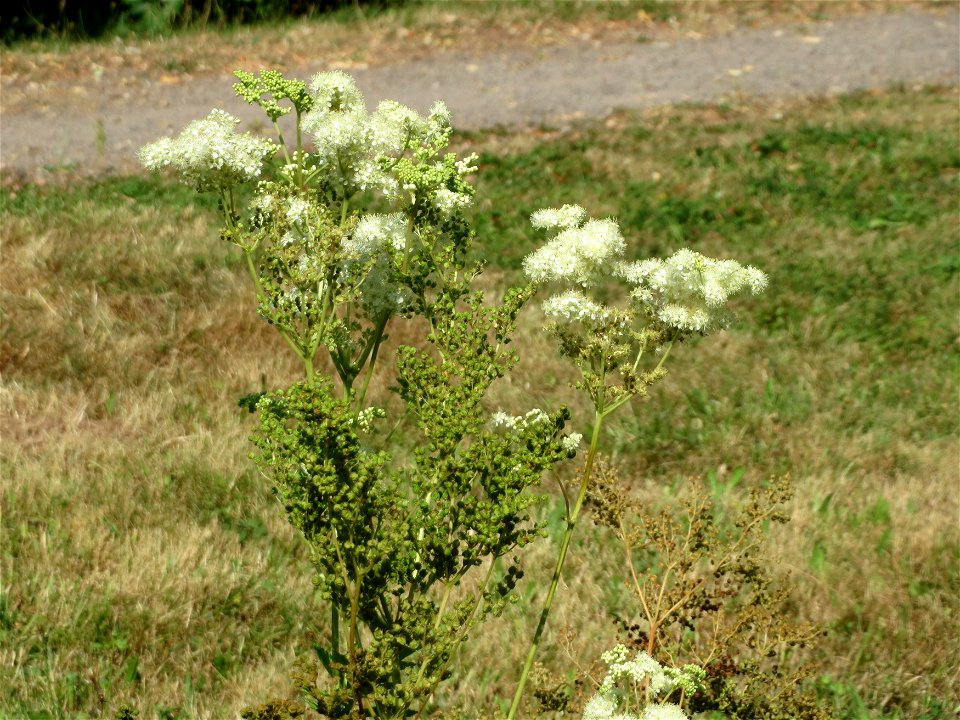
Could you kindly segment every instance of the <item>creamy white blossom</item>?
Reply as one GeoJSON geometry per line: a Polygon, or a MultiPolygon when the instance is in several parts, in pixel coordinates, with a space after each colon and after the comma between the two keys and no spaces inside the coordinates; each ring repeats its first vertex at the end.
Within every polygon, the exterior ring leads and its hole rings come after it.
{"type": "Polygon", "coordinates": [[[581,433],[574,432],[569,435],[562,438],[561,443],[562,448],[568,452],[575,452],[579,447],[583,437],[581,433]]]}
{"type": "Polygon", "coordinates": [[[499,410],[491,416],[491,422],[493,426],[506,429],[510,431],[519,431],[536,424],[538,424],[549,420],[549,414],[538,408],[534,408],[522,416],[513,416],[499,410]]]}
{"type": "Polygon", "coordinates": [[[440,100],[436,100],[431,108],[428,119],[429,127],[428,141],[432,141],[440,138],[446,135],[451,131],[452,115],[446,104],[440,100]]]}
{"type": "Polygon", "coordinates": [[[268,212],[273,206],[276,199],[272,193],[263,189],[263,182],[259,188],[250,203],[250,208],[253,213],[258,213],[262,214],[268,212]]]}
{"type": "Polygon", "coordinates": [[[513,428],[515,424],[515,417],[509,415],[501,410],[497,410],[491,417],[491,421],[494,427],[505,427],[509,429],[513,428]]]}
{"type": "Polygon", "coordinates": [[[479,156],[475,153],[471,153],[471,154],[463,158],[456,160],[455,167],[459,175],[464,176],[474,173],[478,170],[478,166],[473,164],[479,160],[479,156]]]}
{"type": "Polygon", "coordinates": [[[285,216],[289,224],[301,232],[306,229],[310,222],[310,204],[304,198],[292,197],[286,200],[286,207],[285,216]]]}
{"type": "Polygon", "coordinates": [[[389,180],[375,160],[379,151],[373,144],[374,133],[362,94],[351,77],[338,71],[320,73],[315,76],[310,86],[314,99],[313,109],[302,118],[302,130],[314,136],[314,156],[318,166],[328,184],[340,188],[347,194],[370,188],[378,189],[384,185],[389,185],[389,180]]]}
{"type": "Polygon", "coordinates": [[[625,244],[616,222],[610,219],[599,220],[591,220],[578,227],[568,227],[539,249],[524,259],[523,268],[528,278],[535,283],[560,282],[570,282],[589,287],[612,272],[615,262],[622,256],[625,244]]]}
{"type": "MultiPolygon", "coordinates": [[[[315,148],[313,158],[316,167],[312,174],[324,185],[345,198],[359,191],[370,190],[379,191],[392,200],[416,202],[415,193],[402,193],[415,188],[402,187],[394,172],[398,159],[406,153],[416,154],[423,147],[433,154],[450,141],[450,112],[442,102],[435,103],[427,118],[411,108],[391,100],[381,101],[373,113],[367,112],[363,96],[352,79],[342,72],[318,73],[310,87],[314,97],[313,107],[303,118],[301,125],[303,131],[313,136],[315,148]]],[[[430,199],[444,215],[448,215],[466,206],[471,200],[465,193],[440,192],[430,199]]],[[[476,169],[467,162],[457,165],[457,172],[462,176],[476,169]]]]}
{"type": "Polygon", "coordinates": [[[609,666],[608,672],[595,695],[585,704],[583,720],[690,720],[678,704],[652,702],[659,696],[667,697],[675,688],[681,686],[690,694],[700,689],[704,673],[701,667],[689,665],[680,670],[662,666],[646,652],[639,652],[631,659],[629,650],[621,644],[601,655],[601,659],[609,666]],[[630,704],[633,692],[624,693],[624,687],[633,689],[643,687],[647,702],[640,716],[633,715],[621,708],[621,704],[630,704]]]}
{"type": "Polygon", "coordinates": [[[584,705],[583,720],[611,720],[618,709],[615,701],[604,694],[596,694],[584,705]]]}
{"type": "Polygon", "coordinates": [[[451,191],[445,188],[441,188],[434,193],[434,201],[433,203],[443,216],[448,217],[470,206],[473,200],[472,196],[468,194],[451,191]]]}
{"type": "Polygon", "coordinates": [[[414,110],[395,101],[385,100],[378,105],[377,109],[369,118],[372,146],[379,152],[386,155],[398,155],[413,144],[419,145],[431,131],[430,123],[414,110]]]}
{"type": "Polygon", "coordinates": [[[601,660],[608,665],[625,662],[629,655],[629,650],[623,643],[616,645],[613,649],[603,652],[601,655],[601,660]]]}
{"type": "Polygon", "coordinates": [[[330,112],[349,112],[364,109],[364,98],[352,77],[342,71],[329,71],[316,74],[313,78],[309,87],[314,100],[312,112],[320,114],[330,112]]]}
{"type": "Polygon", "coordinates": [[[653,704],[648,706],[640,717],[640,720],[689,720],[687,715],[677,704],[653,704]]]}
{"type": "Polygon", "coordinates": [[[178,172],[184,182],[195,185],[201,190],[219,189],[253,180],[261,174],[264,162],[277,151],[277,146],[268,140],[255,137],[248,133],[240,134],[235,131],[239,119],[221,110],[213,110],[207,117],[190,123],[177,138],[164,138],[144,146],[139,150],[139,158],[147,169],[157,171],[169,168],[178,172]]]}
{"type": "Polygon", "coordinates": [[[450,133],[451,114],[446,105],[439,100],[434,104],[428,116],[424,117],[413,109],[394,101],[387,100],[381,102],[370,118],[373,144],[377,151],[386,155],[395,156],[400,154],[406,149],[430,145],[436,142],[444,144],[450,133]]]}
{"type": "Polygon", "coordinates": [[[372,133],[365,110],[362,108],[340,112],[322,112],[312,111],[304,118],[303,125],[304,130],[313,134],[315,143],[314,157],[321,172],[328,183],[336,187],[342,187],[347,194],[366,189],[382,189],[390,185],[391,181],[376,160],[377,154],[372,145],[372,133]]]}
{"type": "Polygon", "coordinates": [[[436,100],[431,107],[429,115],[430,121],[439,127],[451,127],[452,115],[447,105],[441,100],[436,100]]]}
{"type": "Polygon", "coordinates": [[[389,247],[396,251],[403,251],[406,244],[407,221],[402,213],[391,213],[389,214],[367,214],[362,216],[350,237],[345,239],[343,243],[343,249],[349,256],[360,259],[372,257],[382,250],[389,247]]]}
{"type": "Polygon", "coordinates": [[[661,322],[685,332],[705,332],[725,326],[729,321],[729,315],[722,306],[732,296],[744,290],[757,294],[764,290],[768,281],[764,273],[752,266],[745,267],[732,260],[715,260],[688,249],[682,249],[666,260],[652,259],[617,266],[617,274],[634,287],[632,297],[639,302],[650,305],[661,322]]]}
{"type": "Polygon", "coordinates": [[[541,229],[564,229],[577,227],[586,219],[587,213],[581,206],[568,204],[558,208],[552,208],[537,210],[531,217],[531,223],[534,228],[541,229]]]}
{"type": "MultiPolygon", "coordinates": [[[[367,113],[362,95],[351,78],[342,72],[319,73],[310,85],[315,99],[313,109],[303,118],[302,129],[313,136],[315,145],[314,155],[322,177],[331,185],[349,195],[359,190],[376,189],[391,198],[399,198],[400,188],[396,180],[385,167],[384,160],[398,157],[409,149],[446,143],[450,132],[450,113],[444,104],[436,103],[427,118],[411,108],[390,100],[382,101],[373,113],[367,113]]],[[[463,198],[442,196],[436,200],[441,211],[450,212],[466,203],[463,198]]]]}
{"type": "Polygon", "coordinates": [[[358,412],[355,418],[349,420],[348,424],[354,425],[358,431],[365,433],[369,433],[373,426],[373,422],[377,419],[385,417],[386,413],[384,409],[378,407],[373,406],[363,409],[358,412]]]}
{"type": "Polygon", "coordinates": [[[298,272],[301,278],[309,279],[311,286],[315,279],[323,275],[324,266],[321,259],[314,253],[305,252],[298,258],[296,266],[298,272]]]}
{"type": "Polygon", "coordinates": [[[609,666],[608,673],[601,685],[601,692],[610,691],[620,679],[627,679],[635,683],[647,681],[650,695],[654,698],[662,693],[669,693],[674,687],[674,683],[671,677],[660,664],[644,651],[638,652],[634,659],[629,659],[626,647],[619,644],[614,650],[604,653],[601,657],[609,666]]]}
{"type": "Polygon", "coordinates": [[[542,307],[545,315],[569,321],[581,322],[596,325],[609,320],[613,314],[611,309],[588,298],[584,293],[574,290],[569,290],[552,296],[545,301],[542,307]]]}

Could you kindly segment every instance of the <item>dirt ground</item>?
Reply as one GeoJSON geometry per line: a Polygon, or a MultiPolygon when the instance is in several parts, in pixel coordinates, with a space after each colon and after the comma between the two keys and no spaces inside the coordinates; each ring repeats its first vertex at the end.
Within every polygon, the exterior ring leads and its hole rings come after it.
{"type": "Polygon", "coordinates": [[[581,118],[602,118],[619,109],[647,108],[682,102],[711,102],[747,96],[775,99],[830,94],[901,84],[960,85],[960,3],[945,3],[938,6],[878,7],[854,3],[825,22],[781,16],[750,23],[691,22],[684,28],[638,16],[632,21],[463,28],[455,17],[440,16],[436,30],[411,32],[397,26],[386,31],[348,29],[318,45],[306,24],[259,38],[254,30],[216,43],[201,35],[129,45],[118,41],[61,52],[6,51],[0,61],[0,162],[6,181],[58,182],[82,175],[137,171],[136,149],[157,137],[178,132],[186,124],[219,106],[241,117],[249,129],[263,128],[263,118],[232,95],[230,68],[276,66],[304,78],[323,69],[341,68],[354,75],[371,106],[387,96],[425,112],[436,98],[448,103],[458,129],[546,126],[562,128],[581,118]]]}

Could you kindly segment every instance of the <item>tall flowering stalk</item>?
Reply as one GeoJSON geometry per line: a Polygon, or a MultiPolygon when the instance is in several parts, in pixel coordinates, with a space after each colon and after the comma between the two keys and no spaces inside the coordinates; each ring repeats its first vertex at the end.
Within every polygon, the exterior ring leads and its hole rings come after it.
{"type": "MultiPolygon", "coordinates": [[[[308,546],[318,588],[331,605],[330,642],[316,644],[316,660],[304,662],[295,676],[305,704],[331,718],[401,718],[422,714],[460,644],[477,624],[503,610],[523,572],[512,554],[539,536],[530,508],[541,499],[530,492],[546,469],[575,455],[576,440],[562,433],[567,411],[530,411],[523,423],[504,424],[489,416],[482,403],[490,386],[518,361],[509,342],[519,312],[533,292],[513,289],[493,308],[468,286],[480,269],[465,260],[472,234],[462,211],[472,203],[472,160],[444,152],[451,135],[449,111],[439,102],[426,117],[396,102],[384,101],[371,114],[352,79],[340,72],[318,74],[309,85],[266,70],[257,76],[238,71],[237,94],[266,111],[278,134],[277,143],[236,132],[237,119],[219,110],[187,127],[181,135],[144,146],[140,155],[147,168],[173,171],[199,191],[217,193],[223,218],[221,236],[241,249],[255,289],[259,314],[273,325],[303,364],[305,381],[248,400],[259,416],[254,458],[308,546]],[[388,411],[371,403],[370,384],[390,324],[419,315],[429,329],[422,346],[397,349],[394,381],[403,410],[385,433],[378,428],[388,411]],[[295,112],[295,145],[288,149],[277,120],[295,112]],[[416,441],[413,451],[390,453],[395,430],[416,441]],[[323,352],[335,377],[320,372],[323,352]]],[[[273,700],[245,716],[274,718],[288,705],[273,700]]]]}
{"type": "Polygon", "coordinates": [[[548,330],[558,342],[559,350],[581,373],[576,386],[588,394],[594,407],[592,433],[578,489],[563,487],[566,525],[551,581],[508,716],[516,717],[562,573],[572,537],[587,496],[604,420],[633,398],[646,396],[649,388],[666,375],[665,364],[673,345],[692,335],[705,335],[727,327],[733,318],[724,305],[729,298],[746,290],[756,294],[766,289],[767,277],[760,270],[728,260],[715,260],[685,248],[665,260],[651,259],[631,263],[624,259],[625,243],[616,222],[611,219],[589,220],[583,207],[567,205],[539,211],[530,218],[534,227],[549,232],[548,242],[525,259],[523,268],[531,282],[555,290],[542,304],[543,313],[551,320],[548,330]],[[624,301],[614,304],[600,299],[619,292],[624,301]]]}
{"type": "Polygon", "coordinates": [[[438,101],[427,118],[393,101],[383,101],[372,114],[366,111],[363,98],[352,79],[342,72],[319,73],[310,85],[267,70],[257,76],[240,71],[234,88],[240,97],[262,108],[276,128],[279,144],[235,131],[239,120],[220,109],[189,125],[177,138],[164,138],[141,149],[140,158],[149,170],[174,170],[186,184],[218,194],[224,222],[220,235],[241,248],[256,291],[260,312],[277,330],[303,363],[307,380],[312,379],[318,350],[327,348],[346,396],[364,371],[369,379],[388,323],[397,315],[423,309],[415,291],[431,281],[451,251],[461,257],[469,234],[459,211],[471,204],[474,190],[465,179],[475,170],[472,157],[459,160],[452,154],[441,154],[451,135],[449,110],[438,101]],[[296,148],[288,150],[278,125],[279,117],[295,112],[296,148]],[[386,214],[364,211],[363,193],[377,194],[391,209],[386,214]],[[239,186],[256,181],[253,197],[245,208],[237,206],[239,186]],[[310,153],[304,150],[305,135],[316,145],[310,153]],[[270,161],[279,153],[283,156],[279,163],[270,161]]]}

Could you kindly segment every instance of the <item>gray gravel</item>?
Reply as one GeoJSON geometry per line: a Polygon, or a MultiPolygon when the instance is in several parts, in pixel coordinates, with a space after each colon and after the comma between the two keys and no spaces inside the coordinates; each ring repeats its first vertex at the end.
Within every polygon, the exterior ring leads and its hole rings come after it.
{"type": "MultiPolygon", "coordinates": [[[[594,42],[558,48],[506,52],[474,57],[448,51],[426,60],[353,71],[371,106],[387,96],[425,112],[436,98],[443,99],[453,112],[455,127],[468,129],[541,124],[561,126],[576,118],[603,117],[615,109],[651,107],[686,101],[717,101],[735,94],[771,98],[831,94],[902,84],[960,85],[960,13],[955,6],[935,13],[914,11],[863,16],[803,27],[740,31],[724,37],[609,45],[594,42]]],[[[177,133],[188,121],[205,115],[212,106],[222,107],[253,123],[260,119],[256,111],[232,97],[230,77],[203,77],[181,85],[150,84],[133,98],[128,91],[111,93],[108,82],[93,93],[73,85],[44,88],[44,96],[26,110],[4,111],[0,104],[0,166],[35,178],[51,168],[78,167],[95,171],[127,171],[136,168],[135,149],[161,135],[177,133]],[[92,94],[97,101],[81,101],[92,94]]],[[[301,69],[302,78],[325,68],[314,66],[301,69]]]]}

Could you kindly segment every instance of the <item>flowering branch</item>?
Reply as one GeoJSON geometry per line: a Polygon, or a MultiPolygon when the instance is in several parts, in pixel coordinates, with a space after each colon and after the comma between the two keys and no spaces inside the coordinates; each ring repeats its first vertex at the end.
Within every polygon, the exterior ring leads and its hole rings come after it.
{"type": "Polygon", "coordinates": [[[652,259],[634,263],[624,262],[625,242],[614,220],[587,220],[584,208],[569,204],[560,208],[541,210],[531,216],[533,227],[551,232],[554,237],[524,260],[523,267],[530,280],[539,285],[567,286],[543,301],[542,312],[554,321],[548,329],[558,340],[561,354],[572,361],[582,376],[577,386],[591,397],[595,413],[591,443],[575,504],[567,507],[565,528],[551,582],[507,717],[512,720],[517,716],[526,683],[538,651],[574,531],[587,494],[603,421],[632,398],[646,396],[649,387],[667,375],[664,365],[674,344],[692,334],[704,335],[727,326],[733,317],[722,307],[728,298],[748,287],[755,294],[764,290],[768,278],[759,270],[728,260],[716,261],[684,248],[666,260],[652,259]],[[613,282],[625,284],[628,302],[622,307],[605,304],[588,296],[583,290],[608,289],[613,282]],[[637,370],[647,350],[652,348],[661,356],[655,366],[645,373],[637,370]]]}

